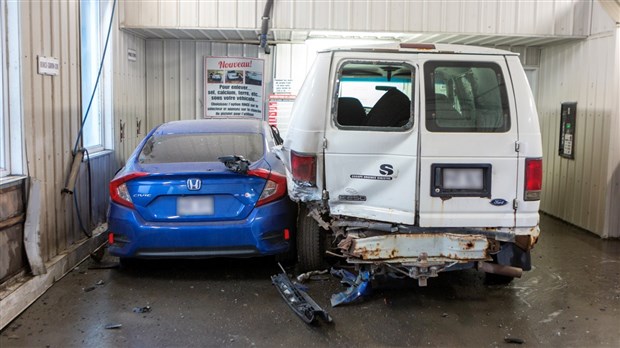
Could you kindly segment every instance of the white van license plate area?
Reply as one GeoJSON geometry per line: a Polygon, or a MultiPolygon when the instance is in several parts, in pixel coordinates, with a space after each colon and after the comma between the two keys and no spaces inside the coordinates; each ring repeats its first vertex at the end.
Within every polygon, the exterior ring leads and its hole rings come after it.
{"type": "Polygon", "coordinates": [[[432,189],[431,196],[436,197],[491,197],[492,164],[434,164],[431,166],[432,176],[432,189]]]}
{"type": "MultiPolygon", "coordinates": [[[[487,238],[482,235],[465,235],[446,233],[439,233],[435,234],[393,234],[353,239],[349,251],[349,255],[367,261],[389,260],[391,262],[404,262],[416,260],[425,252],[429,261],[470,261],[485,260],[489,258],[487,252],[489,246],[487,238]]],[[[353,262],[350,258],[349,262],[353,262]]]]}

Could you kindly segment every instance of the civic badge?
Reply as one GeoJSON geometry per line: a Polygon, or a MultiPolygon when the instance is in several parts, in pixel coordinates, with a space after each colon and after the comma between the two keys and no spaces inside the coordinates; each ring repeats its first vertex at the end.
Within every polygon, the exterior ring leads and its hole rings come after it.
{"type": "Polygon", "coordinates": [[[201,186],[201,180],[197,178],[191,178],[186,180],[188,181],[186,182],[188,190],[194,191],[199,190],[200,190],[201,186]]]}

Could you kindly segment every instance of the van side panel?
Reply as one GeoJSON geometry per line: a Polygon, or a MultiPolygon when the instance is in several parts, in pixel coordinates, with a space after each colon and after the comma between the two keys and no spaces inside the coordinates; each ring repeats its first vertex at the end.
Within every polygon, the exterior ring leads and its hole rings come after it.
{"type": "Polygon", "coordinates": [[[519,134],[519,140],[520,146],[518,167],[519,179],[517,183],[517,194],[519,202],[517,212],[516,227],[525,227],[537,225],[539,220],[539,212],[540,201],[524,201],[524,171],[526,158],[539,158],[543,157],[540,128],[538,116],[534,98],[531,91],[527,78],[517,56],[507,56],[506,61],[511,75],[511,79],[516,98],[516,112],[518,116],[519,134]]]}
{"type": "Polygon", "coordinates": [[[323,172],[323,144],[325,123],[331,112],[331,107],[328,103],[330,92],[325,90],[326,86],[331,86],[329,73],[331,57],[330,51],[318,54],[300,90],[292,110],[292,118],[280,155],[287,169],[287,180],[289,195],[295,201],[320,201],[323,185],[323,176],[318,174],[323,172]],[[300,186],[292,180],[290,154],[291,149],[299,153],[317,156],[317,174],[316,178],[317,182],[315,187],[306,187],[300,186]]]}

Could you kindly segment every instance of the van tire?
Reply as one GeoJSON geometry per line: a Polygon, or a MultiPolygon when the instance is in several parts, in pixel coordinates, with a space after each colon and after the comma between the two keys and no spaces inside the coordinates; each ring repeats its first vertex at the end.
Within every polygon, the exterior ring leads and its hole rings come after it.
{"type": "Polygon", "coordinates": [[[298,216],[297,243],[298,264],[297,267],[299,272],[304,272],[322,269],[326,268],[326,263],[324,259],[325,249],[321,236],[325,234],[325,232],[309,214],[308,208],[302,204],[298,216]]]}

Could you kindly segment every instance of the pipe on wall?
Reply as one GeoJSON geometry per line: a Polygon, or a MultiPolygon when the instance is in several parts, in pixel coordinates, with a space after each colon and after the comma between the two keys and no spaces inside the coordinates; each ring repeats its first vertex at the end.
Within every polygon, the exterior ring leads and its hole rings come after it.
{"type": "Polygon", "coordinates": [[[270,14],[273,6],[274,0],[268,0],[265,5],[265,6],[262,18],[261,33],[259,37],[260,43],[260,47],[264,49],[265,54],[270,54],[270,49],[267,43],[267,35],[269,30],[269,26],[270,14]]]}

